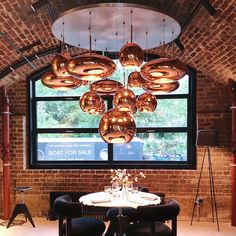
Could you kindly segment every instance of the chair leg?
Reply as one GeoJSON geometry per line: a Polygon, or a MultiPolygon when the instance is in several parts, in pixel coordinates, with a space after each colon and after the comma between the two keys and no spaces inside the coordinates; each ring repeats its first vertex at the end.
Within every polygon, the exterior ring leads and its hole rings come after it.
{"type": "Polygon", "coordinates": [[[59,236],[63,236],[63,218],[59,216],[58,221],[58,230],[59,236]]]}
{"type": "Polygon", "coordinates": [[[16,205],[13,211],[9,221],[6,228],[8,228],[14,220],[18,214],[24,214],[24,215],[27,220],[28,218],[33,227],[35,227],[33,220],[26,205],[24,204],[16,204],[16,205]]]}
{"type": "Polygon", "coordinates": [[[173,218],[172,221],[172,234],[173,236],[177,236],[177,218],[173,218]]]}
{"type": "Polygon", "coordinates": [[[24,214],[27,220],[28,217],[28,219],[34,228],[35,226],[35,225],[33,221],[32,217],[26,205],[24,203],[24,208],[23,206],[24,210],[24,214]]]}

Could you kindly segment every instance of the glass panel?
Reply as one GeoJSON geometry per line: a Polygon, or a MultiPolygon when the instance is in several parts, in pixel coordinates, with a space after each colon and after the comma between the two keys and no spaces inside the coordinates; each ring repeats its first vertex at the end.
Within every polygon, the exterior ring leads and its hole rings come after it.
{"type": "Polygon", "coordinates": [[[151,113],[145,113],[137,112],[134,116],[136,122],[136,126],[139,127],[187,127],[187,99],[159,99],[157,105],[157,107],[155,111],[151,113]]]}
{"type": "Polygon", "coordinates": [[[114,144],[114,160],[119,161],[123,160],[130,161],[187,161],[187,133],[137,133],[135,138],[129,143],[125,144],[114,144]]]}
{"type": "Polygon", "coordinates": [[[51,134],[38,134],[38,138],[37,140],[38,144],[37,153],[37,160],[40,161],[99,161],[108,161],[108,145],[100,138],[98,134],[93,133],[89,134],[59,134],[55,134],[49,133],[51,134]]]}
{"type": "Polygon", "coordinates": [[[99,121],[101,117],[100,115],[91,115],[87,113],[82,111],[79,104],[79,101],[71,101],[67,100],[65,101],[41,101],[37,102],[37,127],[40,128],[98,128],[99,121]]]}
{"type": "Polygon", "coordinates": [[[178,81],[180,85],[178,89],[170,93],[171,94],[188,94],[189,92],[189,77],[190,76],[186,75],[184,77],[179,80],[178,81]]]}

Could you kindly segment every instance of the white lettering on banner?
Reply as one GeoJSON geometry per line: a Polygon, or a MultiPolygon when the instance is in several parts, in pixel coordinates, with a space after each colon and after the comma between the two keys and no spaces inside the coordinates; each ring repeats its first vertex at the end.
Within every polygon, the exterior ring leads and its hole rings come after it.
{"type": "Polygon", "coordinates": [[[63,155],[63,150],[58,151],[54,150],[49,150],[48,153],[49,156],[62,155],[63,155]]]}
{"type": "Polygon", "coordinates": [[[66,149],[65,151],[65,155],[76,155],[77,154],[76,150],[70,150],[66,149]]]}
{"type": "Polygon", "coordinates": [[[80,155],[84,154],[85,155],[91,155],[91,153],[92,155],[91,150],[78,150],[78,154],[80,155]]]}

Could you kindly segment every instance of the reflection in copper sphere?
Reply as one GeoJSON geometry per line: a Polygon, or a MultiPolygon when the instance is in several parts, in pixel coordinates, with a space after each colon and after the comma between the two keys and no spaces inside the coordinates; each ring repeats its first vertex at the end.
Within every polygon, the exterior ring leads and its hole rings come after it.
{"type": "Polygon", "coordinates": [[[135,134],[136,130],[136,126],[135,122],[133,118],[128,112],[122,111],[116,108],[114,108],[104,113],[104,114],[101,119],[99,125],[99,131],[101,136],[105,142],[110,143],[126,143],[130,142],[133,138],[135,134]]]}
{"type": "Polygon", "coordinates": [[[81,80],[75,78],[70,76],[68,77],[59,77],[55,76],[53,72],[52,71],[44,74],[43,75],[41,79],[42,84],[48,87],[56,90],[60,90],[65,91],[77,88],[81,86],[82,82],[81,80]]]}
{"type": "Polygon", "coordinates": [[[160,58],[159,59],[151,60],[141,67],[141,74],[146,80],[157,83],[169,83],[180,79],[186,74],[188,70],[186,66],[183,63],[176,59],[160,58]]]}
{"type": "Polygon", "coordinates": [[[134,93],[130,90],[125,88],[118,90],[115,94],[113,98],[114,105],[122,111],[128,111],[132,112],[133,108],[134,109],[136,102],[136,97],[134,93]]]}
{"type": "Polygon", "coordinates": [[[120,82],[113,80],[107,79],[105,80],[101,80],[94,82],[90,85],[90,90],[95,92],[101,95],[103,95],[107,94],[112,95],[116,92],[124,87],[120,82]]]}
{"type": "Polygon", "coordinates": [[[96,114],[96,111],[99,111],[101,107],[101,101],[102,103],[100,96],[96,93],[91,91],[83,94],[80,99],[80,105],[81,109],[85,112],[87,112],[91,114],[96,114]]]}
{"type": "Polygon", "coordinates": [[[81,86],[86,86],[88,83],[88,81],[86,80],[81,80],[82,82],[81,86]]]}
{"type": "Polygon", "coordinates": [[[136,104],[137,108],[140,112],[153,112],[156,108],[157,104],[157,100],[155,96],[153,94],[146,92],[142,94],[138,97],[136,104]]]}
{"type": "Polygon", "coordinates": [[[67,53],[62,53],[60,54],[55,56],[51,62],[52,69],[54,73],[56,76],[63,77],[70,76],[70,73],[67,71],[66,66],[66,62],[70,59],[71,59],[70,55],[67,53]]]}
{"type": "Polygon", "coordinates": [[[122,66],[128,68],[140,67],[142,65],[144,58],[144,53],[141,47],[134,43],[126,43],[121,49],[119,53],[119,60],[122,66]]]}
{"type": "Polygon", "coordinates": [[[132,115],[134,115],[137,111],[137,107],[135,106],[133,107],[132,107],[130,111],[126,111],[132,115]]]}
{"type": "Polygon", "coordinates": [[[105,101],[102,99],[100,99],[100,106],[98,106],[94,112],[93,110],[91,114],[89,111],[90,114],[95,115],[101,115],[105,112],[106,106],[105,105],[105,101]]]}
{"type": "Polygon", "coordinates": [[[135,71],[131,73],[130,73],[128,77],[128,85],[133,88],[142,88],[142,84],[144,80],[140,73],[141,72],[135,71]]]}
{"type": "Polygon", "coordinates": [[[172,92],[178,89],[179,87],[179,82],[177,81],[169,83],[165,83],[161,84],[162,83],[156,83],[145,81],[143,84],[143,89],[153,94],[167,93],[172,92]]]}
{"type": "Polygon", "coordinates": [[[70,73],[75,74],[81,77],[82,80],[94,81],[106,78],[112,75],[116,68],[116,64],[109,58],[104,56],[93,53],[88,53],[81,55],[71,59],[67,62],[66,67],[69,72],[70,73]]]}

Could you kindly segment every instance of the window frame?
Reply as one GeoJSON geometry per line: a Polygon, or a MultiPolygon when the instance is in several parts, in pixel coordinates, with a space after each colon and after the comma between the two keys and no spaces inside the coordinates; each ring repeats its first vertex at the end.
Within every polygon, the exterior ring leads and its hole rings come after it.
{"type": "MultiPolygon", "coordinates": [[[[98,128],[65,128],[45,129],[43,128],[37,129],[36,105],[37,101],[45,101],[78,100],[79,102],[79,97],[72,96],[64,97],[35,97],[35,82],[46,72],[51,71],[51,66],[48,65],[28,77],[27,83],[28,95],[28,106],[29,142],[28,140],[29,148],[29,168],[34,169],[93,169],[124,168],[130,169],[131,168],[154,169],[196,169],[196,149],[195,145],[196,133],[196,71],[188,66],[189,84],[189,94],[178,94],[156,95],[157,99],[162,99],[187,98],[187,127],[173,127],[157,128],[159,127],[151,128],[137,128],[137,133],[146,132],[149,130],[156,132],[187,132],[187,161],[122,161],[112,161],[113,149],[113,144],[108,144],[108,160],[104,161],[37,161],[37,133],[50,133],[47,131],[53,131],[53,133],[75,133],[83,131],[83,133],[98,133],[98,128]]],[[[108,107],[112,105],[112,98],[107,97],[108,101],[108,107]]]]}

